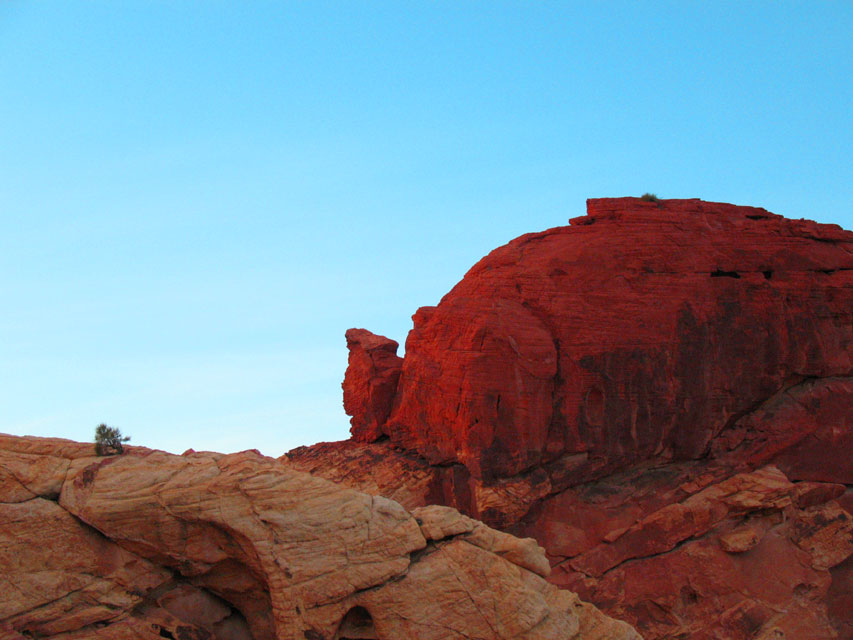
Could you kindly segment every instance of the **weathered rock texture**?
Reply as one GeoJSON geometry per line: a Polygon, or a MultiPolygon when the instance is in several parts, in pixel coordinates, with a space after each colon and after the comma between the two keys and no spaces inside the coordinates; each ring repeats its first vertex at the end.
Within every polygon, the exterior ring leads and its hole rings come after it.
{"type": "Polygon", "coordinates": [[[253,451],[230,455],[190,452],[180,457],[133,446],[122,456],[94,457],[92,446],[51,439],[21,438],[0,435],[0,639],[33,638],[127,640],[269,640],[419,639],[638,640],[637,632],[544,580],[551,570],[542,549],[531,539],[522,540],[490,528],[447,507],[431,506],[409,513],[390,499],[365,494],[298,471],[253,451]]]}
{"type": "MultiPolygon", "coordinates": [[[[647,201],[623,198],[588,200],[588,213],[568,226],[523,236],[485,256],[438,305],[417,310],[393,400],[364,404],[390,417],[372,425],[373,442],[354,426],[354,440],[297,449],[289,455],[290,464],[347,484],[392,496],[409,508],[428,503],[444,503],[497,527],[539,540],[555,568],[550,580],[577,590],[611,614],[631,621],[648,638],[852,638],[850,513],[853,503],[853,234],[836,226],[789,220],[761,209],[692,200],[647,201]]],[[[365,376],[348,373],[343,387],[352,396],[365,376]]],[[[365,422],[363,406],[352,424],[365,422]]]]}
{"type": "Polygon", "coordinates": [[[351,329],[346,332],[347,346],[349,350],[348,366],[343,386],[344,392],[344,406],[347,414],[352,416],[351,421],[353,438],[360,441],[371,442],[382,436],[381,426],[388,420],[401,371],[403,359],[396,355],[398,343],[385,337],[375,335],[363,329],[351,329]]]}

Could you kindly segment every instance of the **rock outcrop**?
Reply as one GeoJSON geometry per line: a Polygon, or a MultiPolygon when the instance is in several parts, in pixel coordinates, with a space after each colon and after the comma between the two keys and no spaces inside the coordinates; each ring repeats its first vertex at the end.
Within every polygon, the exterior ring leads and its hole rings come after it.
{"type": "Polygon", "coordinates": [[[251,451],[231,455],[189,452],[180,456],[130,446],[122,456],[94,457],[92,444],[0,435],[0,639],[13,640],[35,638],[125,640],[271,640],[422,639],[639,640],[637,632],[544,580],[551,568],[538,544],[494,530],[447,507],[431,506],[409,513],[396,502],[338,486],[251,451]]]}
{"type": "Polygon", "coordinates": [[[344,383],[344,407],[351,419],[353,439],[370,443],[383,435],[381,429],[389,417],[401,372],[403,359],[396,355],[398,343],[385,337],[379,336],[363,329],[351,329],[346,332],[347,346],[349,350],[348,366],[344,383]]]}
{"type": "MultiPolygon", "coordinates": [[[[287,455],[291,465],[355,487],[392,496],[408,508],[434,503],[449,505],[500,529],[537,538],[554,566],[550,581],[577,590],[610,614],[631,621],[646,638],[846,638],[852,636],[850,520],[853,491],[853,234],[836,226],[787,219],[758,208],[690,200],[646,201],[625,198],[589,200],[587,216],[573,219],[570,226],[522,236],[484,257],[438,305],[417,310],[393,399],[363,404],[389,414],[384,422],[370,422],[365,409],[353,417],[353,440],[298,449],[287,455]],[[355,425],[369,422],[371,438],[355,425]]],[[[347,372],[344,394],[365,395],[352,387],[373,376],[347,372]]]]}

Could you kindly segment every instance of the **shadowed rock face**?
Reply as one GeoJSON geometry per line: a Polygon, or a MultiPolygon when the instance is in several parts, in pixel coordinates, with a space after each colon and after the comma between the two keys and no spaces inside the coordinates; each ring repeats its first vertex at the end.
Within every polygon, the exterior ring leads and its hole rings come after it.
{"type": "Polygon", "coordinates": [[[425,640],[508,639],[640,640],[635,630],[544,581],[551,569],[542,549],[532,539],[520,540],[439,505],[408,512],[392,500],[355,491],[309,475],[252,451],[231,455],[191,452],[181,457],[133,446],[122,456],[95,458],[91,446],[59,440],[0,436],[0,639],[17,640],[31,638],[125,640],[319,640],[416,638],[425,640]]]}
{"type": "MultiPolygon", "coordinates": [[[[523,236],[485,256],[439,304],[416,312],[393,401],[382,400],[389,419],[373,428],[374,442],[353,431],[359,442],[327,443],[290,452],[290,464],[341,482],[390,495],[408,507],[433,502],[452,505],[497,527],[537,538],[556,568],[550,580],[577,589],[612,614],[632,621],[646,637],[750,637],[784,631],[787,638],[846,637],[853,625],[844,585],[850,585],[848,530],[827,523],[849,522],[853,460],[853,234],[836,226],[786,219],[761,209],[692,200],[645,201],[624,198],[589,200],[587,214],[566,226],[523,236]],[[758,501],[760,507],[730,509],[709,496],[737,478],[752,478],[758,497],[767,493],[763,482],[748,474],[759,471],[788,487],[785,503],[758,501]],[[809,522],[814,535],[842,551],[822,560],[803,546],[794,522],[809,522]],[[772,565],[784,573],[776,582],[761,579],[772,565]]],[[[357,381],[348,371],[345,392],[357,381]]]]}

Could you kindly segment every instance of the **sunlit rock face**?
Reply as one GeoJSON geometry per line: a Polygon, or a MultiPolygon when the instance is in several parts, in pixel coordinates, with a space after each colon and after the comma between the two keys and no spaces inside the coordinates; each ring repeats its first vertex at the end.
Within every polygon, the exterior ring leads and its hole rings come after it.
{"type": "MultiPolygon", "coordinates": [[[[853,308],[853,236],[833,226],[784,219],[761,209],[690,200],[644,201],[628,198],[589,200],[588,215],[568,226],[523,236],[496,250],[475,265],[437,307],[419,309],[409,337],[393,410],[382,431],[394,442],[436,464],[463,463],[477,479],[505,478],[571,456],[585,456],[584,472],[598,474],[655,456],[679,460],[699,458],[713,447],[732,449],[745,446],[742,438],[732,437],[740,417],[778,394],[798,390],[815,379],[849,376],[853,370],[850,316],[853,308]]],[[[814,468],[797,475],[819,476],[825,460],[815,459],[814,468]]],[[[828,440],[829,454],[843,443],[828,440]]]]}
{"type": "Polygon", "coordinates": [[[378,336],[364,329],[351,329],[346,332],[347,347],[349,351],[348,365],[343,385],[345,410],[351,417],[351,430],[353,439],[365,442],[372,442],[382,436],[382,428],[390,414],[402,367],[402,358],[396,355],[398,343],[382,336],[378,336]]]}
{"type": "MultiPolygon", "coordinates": [[[[392,496],[409,508],[428,503],[446,504],[507,531],[535,537],[546,549],[554,569],[550,581],[578,590],[612,615],[630,620],[648,638],[760,637],[822,638],[851,636],[849,525],[853,470],[853,234],[834,225],[787,219],[762,209],[695,200],[589,199],[586,213],[567,226],[522,236],[484,257],[436,306],[417,310],[392,401],[381,403],[389,418],[372,426],[372,436],[296,450],[288,456],[292,465],[350,485],[392,496]],[[725,492],[741,495],[739,506],[728,504],[725,492]]],[[[360,377],[346,373],[345,392],[356,396],[360,377]]]]}
{"type": "Polygon", "coordinates": [[[502,639],[638,640],[640,636],[627,624],[611,619],[573,594],[545,582],[551,569],[543,551],[533,539],[522,540],[490,528],[447,507],[433,506],[410,513],[393,500],[345,488],[251,451],[231,455],[189,452],[182,457],[130,446],[122,456],[94,457],[92,444],[0,435],[0,639],[21,640],[34,638],[124,640],[317,640],[422,638],[427,640],[502,639]]]}

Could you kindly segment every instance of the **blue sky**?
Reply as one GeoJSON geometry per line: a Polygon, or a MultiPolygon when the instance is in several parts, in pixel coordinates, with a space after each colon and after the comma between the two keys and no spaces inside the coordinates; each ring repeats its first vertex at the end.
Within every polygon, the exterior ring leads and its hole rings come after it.
{"type": "Polygon", "coordinates": [[[253,447],[273,456],[298,445],[348,437],[339,386],[346,366],[345,330],[356,325],[404,342],[417,306],[435,304],[485,253],[522,233],[557,226],[584,212],[585,198],[656,193],[662,197],[694,197],[764,207],[779,214],[853,226],[853,4],[846,2],[241,2],[5,1],[0,8],[0,432],[90,439],[99,421],[118,427],[137,444],[179,452],[187,448],[234,451],[253,447]]]}

